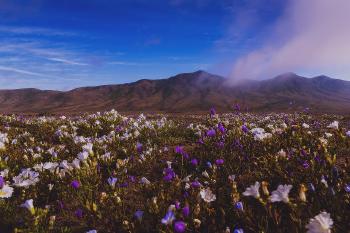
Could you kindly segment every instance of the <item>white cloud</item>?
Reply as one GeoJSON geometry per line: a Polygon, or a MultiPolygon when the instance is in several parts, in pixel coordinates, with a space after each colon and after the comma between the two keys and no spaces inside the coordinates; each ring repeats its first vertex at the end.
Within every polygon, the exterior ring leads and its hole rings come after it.
{"type": "Polygon", "coordinates": [[[152,63],[143,63],[133,62],[117,61],[111,61],[113,62],[109,62],[108,64],[113,65],[131,66],[140,66],[149,65],[152,63]]]}
{"type": "Polygon", "coordinates": [[[259,79],[270,78],[281,73],[290,71],[315,75],[324,74],[332,76],[336,76],[343,79],[350,79],[350,28],[349,24],[350,20],[350,0],[289,0],[285,13],[274,26],[269,37],[260,48],[252,51],[245,55],[238,58],[234,64],[231,75],[232,79],[237,79],[248,78],[259,79]]]}
{"type": "Polygon", "coordinates": [[[12,72],[26,75],[41,77],[45,77],[45,78],[49,77],[53,77],[52,76],[40,73],[38,73],[34,72],[21,69],[10,67],[0,66],[0,71],[12,72]]]}
{"type": "Polygon", "coordinates": [[[64,64],[75,65],[85,66],[89,64],[79,62],[73,61],[67,59],[57,58],[47,58],[47,59],[52,61],[64,63],[64,64]]]}

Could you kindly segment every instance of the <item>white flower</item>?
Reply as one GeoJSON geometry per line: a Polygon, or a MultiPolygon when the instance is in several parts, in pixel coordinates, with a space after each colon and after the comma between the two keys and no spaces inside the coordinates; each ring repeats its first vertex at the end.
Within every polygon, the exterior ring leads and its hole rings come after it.
{"type": "Polygon", "coordinates": [[[328,128],[335,129],[337,130],[339,127],[339,122],[337,121],[332,122],[329,126],[328,124],[328,128]]]}
{"type": "Polygon", "coordinates": [[[13,181],[14,181],[13,185],[19,187],[28,187],[35,184],[39,181],[39,173],[31,170],[29,167],[28,169],[21,170],[23,171],[17,176],[13,177],[13,181]]]}
{"type": "Polygon", "coordinates": [[[5,143],[8,143],[9,141],[7,137],[7,133],[1,133],[0,131],[0,150],[2,150],[6,149],[5,143]]]}
{"type": "Polygon", "coordinates": [[[284,157],[284,159],[287,155],[286,152],[282,149],[277,153],[279,157],[284,157]]]}
{"type": "Polygon", "coordinates": [[[250,186],[251,187],[246,188],[246,191],[244,192],[243,193],[244,196],[252,196],[256,198],[260,198],[259,187],[260,189],[260,184],[259,182],[255,182],[255,184],[250,186]]]}
{"type": "Polygon", "coordinates": [[[289,193],[292,188],[292,185],[279,185],[277,189],[278,190],[273,191],[269,199],[270,199],[271,202],[278,202],[283,201],[284,203],[288,203],[289,201],[289,196],[288,198],[289,193]]]}
{"type": "Polygon", "coordinates": [[[6,178],[8,176],[9,170],[7,169],[2,170],[4,171],[0,171],[0,176],[3,176],[1,177],[6,178]]]}
{"type": "Polygon", "coordinates": [[[267,138],[271,138],[272,136],[272,134],[270,133],[266,133],[264,129],[262,128],[253,128],[251,131],[254,136],[254,139],[260,141],[261,141],[267,138]]]}
{"type": "Polygon", "coordinates": [[[308,224],[306,225],[307,233],[330,233],[333,224],[333,220],[330,218],[330,214],[326,212],[321,212],[320,214],[311,219],[310,220],[308,224]]]}
{"type": "Polygon", "coordinates": [[[325,135],[328,139],[329,138],[333,136],[331,133],[327,133],[326,131],[325,135]]]}
{"type": "Polygon", "coordinates": [[[111,153],[109,152],[106,153],[101,156],[102,159],[106,161],[106,160],[110,159],[111,155],[111,153]]]}
{"type": "Polygon", "coordinates": [[[208,203],[216,200],[216,195],[214,194],[213,193],[210,189],[211,188],[205,188],[207,189],[202,189],[200,192],[201,197],[205,202],[209,202],[208,203]]]}
{"type": "Polygon", "coordinates": [[[50,184],[52,183],[48,184],[48,188],[50,192],[53,188],[54,186],[54,184],[50,184]]]}
{"type": "Polygon", "coordinates": [[[207,178],[209,178],[209,175],[207,171],[206,170],[202,172],[202,175],[207,178]]]}
{"type": "Polygon", "coordinates": [[[30,200],[26,200],[25,203],[21,204],[20,208],[21,207],[27,208],[33,215],[35,212],[34,206],[33,203],[33,199],[28,199],[30,200]]]}
{"type": "Polygon", "coordinates": [[[54,172],[56,168],[57,168],[59,164],[55,162],[47,162],[43,164],[43,169],[48,170],[51,172],[54,172]]]}
{"type": "Polygon", "coordinates": [[[151,184],[151,183],[146,177],[142,177],[141,179],[141,183],[147,185],[151,184]]]}
{"type": "Polygon", "coordinates": [[[72,161],[72,163],[71,164],[73,168],[80,169],[80,160],[76,158],[72,161]]]}
{"type": "Polygon", "coordinates": [[[308,124],[304,123],[303,122],[302,127],[306,129],[310,128],[310,126],[308,124]]]}
{"type": "Polygon", "coordinates": [[[7,198],[11,197],[13,192],[13,188],[8,185],[5,184],[0,190],[0,198],[7,198]]]}
{"type": "Polygon", "coordinates": [[[88,158],[89,154],[87,151],[82,151],[84,152],[80,152],[78,155],[78,159],[82,161],[86,160],[88,158]]]}
{"type": "Polygon", "coordinates": [[[92,147],[93,149],[93,144],[92,143],[88,143],[84,145],[83,144],[82,149],[90,154],[93,154],[93,150],[92,147]]]}
{"type": "Polygon", "coordinates": [[[323,137],[319,138],[319,139],[321,143],[321,144],[326,145],[328,144],[328,140],[323,137]]]}
{"type": "Polygon", "coordinates": [[[321,183],[325,185],[326,188],[328,188],[328,182],[326,181],[324,176],[322,175],[321,179],[321,183]]]}

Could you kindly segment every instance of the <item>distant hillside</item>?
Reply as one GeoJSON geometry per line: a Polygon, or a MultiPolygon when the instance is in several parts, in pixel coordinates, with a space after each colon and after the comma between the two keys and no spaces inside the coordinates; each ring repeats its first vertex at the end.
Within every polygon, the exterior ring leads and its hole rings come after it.
{"type": "Polygon", "coordinates": [[[191,112],[206,111],[212,106],[221,111],[230,111],[233,104],[238,103],[245,109],[247,108],[252,111],[299,111],[307,107],[316,112],[350,114],[350,82],[322,76],[311,78],[302,77],[292,73],[287,73],[268,80],[244,82],[234,86],[228,84],[225,78],[202,71],[191,73],[183,73],[167,79],[155,80],[141,80],[132,83],[116,85],[108,85],[92,87],[84,87],[65,92],[59,91],[47,91],[35,89],[0,90],[0,112],[5,113],[76,113],[108,110],[113,108],[122,112],[150,111],[155,112],[191,112]]]}

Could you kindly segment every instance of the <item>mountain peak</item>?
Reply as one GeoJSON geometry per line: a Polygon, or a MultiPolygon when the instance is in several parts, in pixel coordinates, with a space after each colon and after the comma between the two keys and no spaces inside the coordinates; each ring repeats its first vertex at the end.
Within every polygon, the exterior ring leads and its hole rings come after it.
{"type": "Polygon", "coordinates": [[[291,79],[300,77],[302,77],[293,72],[285,72],[287,73],[283,73],[274,77],[273,79],[291,79]]]}

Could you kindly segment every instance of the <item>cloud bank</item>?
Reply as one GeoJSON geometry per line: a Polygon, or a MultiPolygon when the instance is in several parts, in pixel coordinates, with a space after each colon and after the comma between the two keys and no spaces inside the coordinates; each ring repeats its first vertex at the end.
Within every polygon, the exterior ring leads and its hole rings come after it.
{"type": "Polygon", "coordinates": [[[232,80],[251,79],[267,79],[282,73],[289,72],[296,72],[305,75],[313,75],[324,74],[343,79],[350,80],[350,0],[289,0],[282,17],[280,17],[269,33],[268,37],[261,47],[246,54],[236,60],[233,66],[232,71],[230,76],[232,80]]]}

